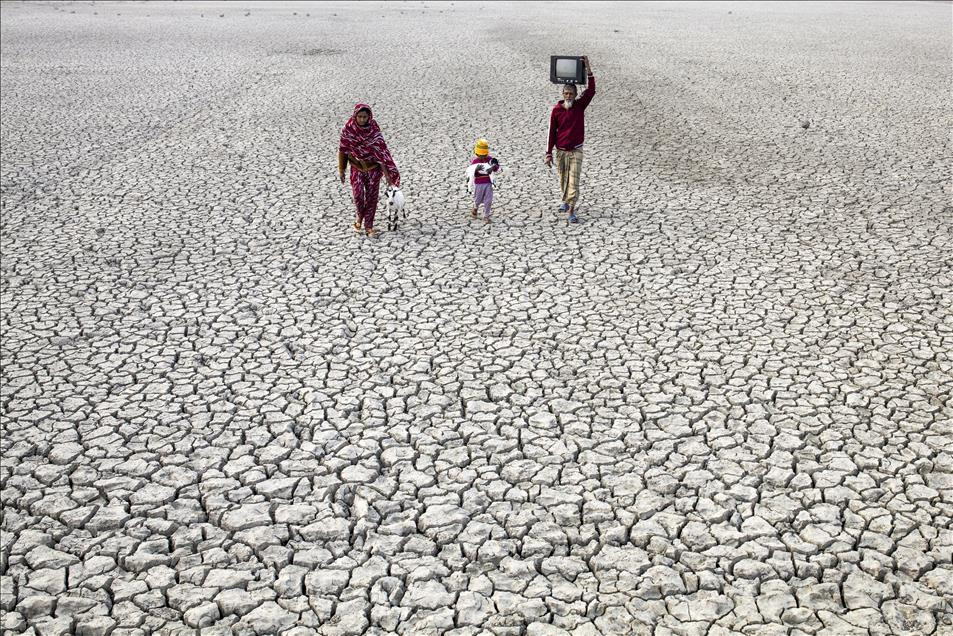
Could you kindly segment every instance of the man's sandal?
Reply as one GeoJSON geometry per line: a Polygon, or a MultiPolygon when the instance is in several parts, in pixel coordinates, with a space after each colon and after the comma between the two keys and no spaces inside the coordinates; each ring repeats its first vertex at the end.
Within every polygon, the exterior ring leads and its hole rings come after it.
{"type": "Polygon", "coordinates": [[[377,238],[380,236],[380,232],[378,229],[374,228],[369,228],[367,229],[366,230],[366,236],[370,238],[377,238]]]}
{"type": "Polygon", "coordinates": [[[354,222],[353,226],[354,230],[358,233],[362,233],[362,225],[359,220],[354,222]]]}

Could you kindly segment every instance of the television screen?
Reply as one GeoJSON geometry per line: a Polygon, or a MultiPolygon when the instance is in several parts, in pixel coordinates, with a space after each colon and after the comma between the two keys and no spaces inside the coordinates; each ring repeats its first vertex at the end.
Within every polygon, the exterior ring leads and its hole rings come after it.
{"type": "Polygon", "coordinates": [[[577,56],[551,56],[551,82],[558,84],[581,84],[585,83],[586,75],[583,61],[581,57],[577,56]]]}
{"type": "Polygon", "coordinates": [[[569,58],[557,58],[556,65],[556,75],[561,78],[572,77],[576,76],[576,70],[578,63],[577,59],[569,58]]]}

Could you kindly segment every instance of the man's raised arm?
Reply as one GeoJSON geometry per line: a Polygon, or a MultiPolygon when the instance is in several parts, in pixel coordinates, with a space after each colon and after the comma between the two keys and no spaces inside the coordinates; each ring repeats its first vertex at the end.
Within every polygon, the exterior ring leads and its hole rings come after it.
{"type": "Polygon", "coordinates": [[[596,88],[595,80],[589,60],[587,56],[583,56],[583,58],[587,73],[587,88],[580,97],[578,101],[579,105],[583,108],[587,107],[595,94],[596,88]]]}

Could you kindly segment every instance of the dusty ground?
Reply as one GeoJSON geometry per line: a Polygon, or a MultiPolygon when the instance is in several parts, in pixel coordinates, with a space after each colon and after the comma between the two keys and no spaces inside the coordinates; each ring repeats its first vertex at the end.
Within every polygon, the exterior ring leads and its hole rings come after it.
{"type": "Polygon", "coordinates": [[[2,511],[0,631],[12,634],[241,634],[950,634],[953,630],[953,379],[950,4],[944,3],[613,5],[420,3],[311,5],[99,3],[2,4],[2,511]],[[355,101],[370,101],[402,171],[410,216],[406,226],[375,241],[352,235],[350,192],[335,180],[337,136],[355,101]],[[567,226],[556,213],[556,177],[542,165],[548,111],[557,94],[547,77],[551,53],[589,54],[599,83],[588,117],[580,226],[567,226]],[[470,221],[463,174],[473,141],[485,136],[505,167],[491,227],[470,221]]]}

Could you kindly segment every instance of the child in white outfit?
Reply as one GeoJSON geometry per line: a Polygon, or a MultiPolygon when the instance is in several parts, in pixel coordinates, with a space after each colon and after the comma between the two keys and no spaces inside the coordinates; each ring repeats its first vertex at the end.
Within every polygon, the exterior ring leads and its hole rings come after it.
{"type": "Polygon", "coordinates": [[[482,205],[484,209],[483,218],[485,224],[489,224],[491,220],[491,208],[493,196],[494,174],[500,171],[499,162],[494,158],[490,157],[488,142],[482,138],[477,140],[474,151],[475,156],[467,170],[469,186],[474,195],[474,203],[471,212],[471,218],[478,218],[478,208],[482,205]]]}

